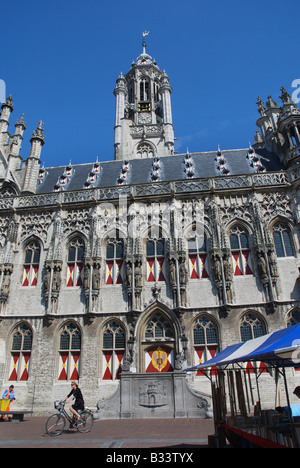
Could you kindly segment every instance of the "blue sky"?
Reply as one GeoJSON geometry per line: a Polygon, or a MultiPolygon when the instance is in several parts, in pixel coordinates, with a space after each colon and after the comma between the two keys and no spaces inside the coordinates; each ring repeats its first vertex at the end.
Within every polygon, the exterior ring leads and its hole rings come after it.
{"type": "Polygon", "coordinates": [[[121,71],[125,74],[142,50],[142,31],[149,30],[147,51],[168,74],[173,89],[172,100],[173,119],[178,152],[185,152],[188,145],[190,152],[217,150],[218,143],[222,149],[245,148],[253,141],[258,115],[255,103],[259,94],[265,102],[269,93],[280,104],[280,86],[285,86],[292,93],[292,80],[300,79],[299,60],[299,32],[300,0],[253,0],[249,1],[231,0],[204,1],[200,0],[127,0],[104,1],[100,0],[43,0],[15,0],[1,5],[1,46],[0,78],[6,82],[6,94],[13,94],[14,110],[10,120],[10,132],[14,131],[14,124],[23,112],[27,126],[21,153],[25,160],[30,150],[30,137],[39,120],[44,121],[45,141],[41,158],[46,166],[65,165],[71,160],[73,164],[95,161],[98,154],[99,160],[112,160],[114,156],[113,139],[115,100],[113,93],[116,79],[121,71]]]}

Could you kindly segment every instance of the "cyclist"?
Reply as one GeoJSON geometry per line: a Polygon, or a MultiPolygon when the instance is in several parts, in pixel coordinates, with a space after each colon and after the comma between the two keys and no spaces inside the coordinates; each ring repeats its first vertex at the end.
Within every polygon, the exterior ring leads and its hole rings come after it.
{"type": "Polygon", "coordinates": [[[77,418],[77,422],[78,420],[79,422],[80,416],[77,411],[81,410],[82,412],[84,409],[84,402],[82,394],[76,382],[72,381],[71,384],[72,389],[68,396],[64,400],[67,404],[71,399],[75,399],[75,403],[69,408],[70,412],[77,418]]]}

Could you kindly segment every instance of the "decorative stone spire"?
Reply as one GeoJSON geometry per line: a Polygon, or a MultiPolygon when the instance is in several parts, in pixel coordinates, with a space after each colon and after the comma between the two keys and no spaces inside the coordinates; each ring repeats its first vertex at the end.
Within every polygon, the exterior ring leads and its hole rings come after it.
{"type": "Polygon", "coordinates": [[[41,148],[44,144],[45,137],[44,136],[43,122],[41,121],[40,121],[36,130],[33,131],[32,136],[30,140],[31,144],[31,148],[30,157],[34,157],[38,159],[40,158],[41,150],[41,148]]]}
{"type": "Polygon", "coordinates": [[[254,141],[253,148],[262,148],[264,146],[264,142],[262,137],[261,134],[260,135],[258,128],[256,131],[256,135],[254,137],[254,141]]]}
{"type": "Polygon", "coordinates": [[[2,112],[0,120],[0,143],[4,144],[8,144],[9,134],[8,132],[9,120],[10,115],[13,111],[13,100],[11,95],[9,95],[6,100],[6,102],[2,104],[1,109],[2,107],[2,112]]]}
{"type": "Polygon", "coordinates": [[[283,105],[281,113],[283,119],[290,116],[291,115],[299,114],[299,110],[296,104],[297,103],[292,102],[291,97],[288,93],[284,87],[281,87],[281,94],[280,98],[282,101],[283,105]]]}
{"type": "Polygon", "coordinates": [[[266,105],[267,109],[276,108],[277,110],[278,106],[277,103],[272,99],[271,95],[268,96],[268,102],[267,100],[266,105]]]}
{"type": "Polygon", "coordinates": [[[40,121],[36,130],[33,131],[32,136],[30,140],[31,144],[31,149],[30,154],[26,162],[26,169],[23,188],[23,193],[35,193],[37,185],[39,173],[39,167],[40,161],[41,149],[44,144],[44,136],[43,123],[44,122],[40,121]]]}
{"type": "Polygon", "coordinates": [[[20,120],[21,121],[17,120],[15,126],[15,132],[13,136],[11,136],[10,145],[10,150],[8,158],[8,168],[11,172],[20,168],[22,159],[20,155],[21,145],[23,138],[23,134],[26,128],[26,125],[24,121],[24,114],[22,114],[20,120]]]}
{"type": "Polygon", "coordinates": [[[284,87],[282,85],[281,90],[281,94],[280,99],[282,100],[283,104],[287,104],[291,103],[291,98],[290,96],[284,87]]]}

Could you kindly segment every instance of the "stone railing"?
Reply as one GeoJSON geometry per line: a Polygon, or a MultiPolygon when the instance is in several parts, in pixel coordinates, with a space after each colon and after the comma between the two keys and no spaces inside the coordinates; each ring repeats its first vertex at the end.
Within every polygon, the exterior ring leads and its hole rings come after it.
{"type": "Polygon", "coordinates": [[[284,172],[268,173],[210,178],[206,178],[165,182],[157,182],[135,185],[129,185],[84,189],[73,191],[60,192],[12,197],[3,197],[0,201],[0,210],[19,209],[60,205],[67,205],[117,200],[122,196],[130,198],[158,197],[173,194],[181,195],[186,194],[206,192],[213,190],[217,191],[238,190],[254,187],[289,186],[288,175],[284,172]]]}

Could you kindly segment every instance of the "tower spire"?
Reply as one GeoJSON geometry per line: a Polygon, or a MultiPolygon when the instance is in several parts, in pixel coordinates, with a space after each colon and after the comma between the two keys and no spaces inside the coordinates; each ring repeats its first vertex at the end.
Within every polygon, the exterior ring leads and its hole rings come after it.
{"type": "Polygon", "coordinates": [[[145,41],[145,37],[149,34],[150,31],[144,30],[146,31],[142,33],[143,37],[143,44],[142,42],[143,48],[143,54],[146,54],[146,46],[147,46],[145,41]]]}

